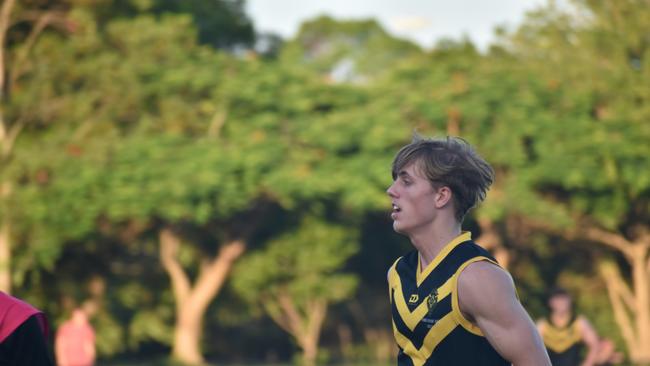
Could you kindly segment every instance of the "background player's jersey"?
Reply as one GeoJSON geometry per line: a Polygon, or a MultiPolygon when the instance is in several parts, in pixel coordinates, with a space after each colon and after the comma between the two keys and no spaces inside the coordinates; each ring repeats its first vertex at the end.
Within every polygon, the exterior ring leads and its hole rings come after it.
{"type": "Polygon", "coordinates": [[[579,365],[581,361],[582,345],[582,336],[578,320],[575,316],[566,326],[562,327],[555,326],[549,321],[545,319],[541,321],[542,325],[542,330],[541,334],[553,366],[575,366],[579,365]]]}

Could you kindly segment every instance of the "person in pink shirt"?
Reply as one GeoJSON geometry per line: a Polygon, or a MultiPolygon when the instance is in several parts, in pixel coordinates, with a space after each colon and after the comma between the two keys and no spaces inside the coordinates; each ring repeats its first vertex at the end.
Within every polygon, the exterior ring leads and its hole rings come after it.
{"type": "Polygon", "coordinates": [[[55,353],[58,366],[92,366],[95,361],[95,333],[92,326],[89,322],[86,312],[80,308],[76,308],[72,313],[71,318],[62,324],[57,331],[55,341],[55,353]]]}

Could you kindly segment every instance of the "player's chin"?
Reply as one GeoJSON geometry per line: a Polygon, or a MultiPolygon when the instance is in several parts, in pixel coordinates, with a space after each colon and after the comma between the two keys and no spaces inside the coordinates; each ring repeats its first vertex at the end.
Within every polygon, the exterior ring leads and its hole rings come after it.
{"type": "Polygon", "coordinates": [[[404,225],[400,222],[398,220],[394,220],[393,223],[393,227],[394,231],[401,234],[405,234],[404,225]]]}

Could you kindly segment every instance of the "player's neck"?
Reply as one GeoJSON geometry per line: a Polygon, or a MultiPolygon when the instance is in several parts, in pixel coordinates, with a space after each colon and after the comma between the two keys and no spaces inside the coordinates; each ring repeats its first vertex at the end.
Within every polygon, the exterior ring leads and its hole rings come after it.
{"type": "Polygon", "coordinates": [[[420,255],[421,265],[423,269],[442,251],[444,247],[461,233],[461,226],[459,222],[454,219],[450,220],[436,220],[429,225],[418,232],[410,235],[411,242],[418,251],[420,255]]]}

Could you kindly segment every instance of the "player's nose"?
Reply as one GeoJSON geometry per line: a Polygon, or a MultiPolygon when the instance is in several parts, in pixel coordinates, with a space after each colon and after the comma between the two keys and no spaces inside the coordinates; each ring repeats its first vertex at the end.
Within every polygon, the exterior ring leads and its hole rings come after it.
{"type": "Polygon", "coordinates": [[[392,198],[394,198],[398,196],[395,188],[395,184],[393,181],[393,184],[392,184],[387,188],[386,193],[392,198]]]}

